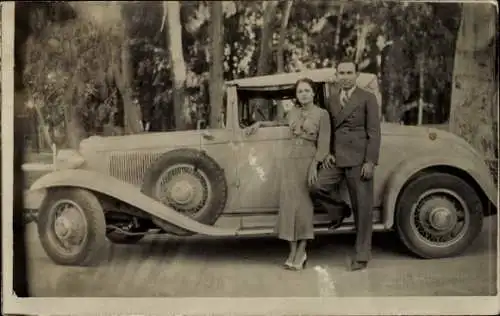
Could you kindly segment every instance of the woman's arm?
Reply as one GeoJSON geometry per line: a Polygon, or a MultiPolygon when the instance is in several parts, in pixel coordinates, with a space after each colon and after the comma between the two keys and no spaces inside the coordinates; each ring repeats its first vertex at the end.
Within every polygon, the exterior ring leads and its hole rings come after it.
{"type": "Polygon", "coordinates": [[[288,125],[288,123],[280,120],[281,121],[260,121],[259,123],[260,127],[271,127],[284,126],[288,125]]]}
{"type": "Polygon", "coordinates": [[[324,160],[330,152],[331,125],[329,116],[327,110],[322,110],[322,114],[321,114],[318,134],[317,145],[315,160],[318,163],[324,161],[324,160]]]}

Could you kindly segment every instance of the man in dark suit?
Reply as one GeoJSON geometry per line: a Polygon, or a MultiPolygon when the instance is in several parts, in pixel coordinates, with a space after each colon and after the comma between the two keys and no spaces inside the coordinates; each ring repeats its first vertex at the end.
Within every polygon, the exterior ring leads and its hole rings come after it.
{"type": "MultiPolygon", "coordinates": [[[[332,136],[331,153],[324,161],[318,173],[318,181],[311,189],[311,193],[318,202],[331,200],[331,192],[342,180],[346,181],[354,217],[357,235],[354,256],[348,256],[348,269],[353,270],[365,269],[371,255],[373,193],[373,177],[374,169],[378,162],[380,146],[380,124],[378,104],[375,95],[357,86],[356,81],[358,74],[357,65],[351,61],[342,61],[337,66],[337,73],[339,88],[335,84],[331,85],[328,105],[332,120],[332,136]]],[[[351,214],[343,212],[339,216],[342,220],[351,214]]]]}

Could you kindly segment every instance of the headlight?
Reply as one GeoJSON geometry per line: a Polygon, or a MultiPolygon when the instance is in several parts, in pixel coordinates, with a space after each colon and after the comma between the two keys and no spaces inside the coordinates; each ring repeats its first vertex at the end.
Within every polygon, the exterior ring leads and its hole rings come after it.
{"type": "Polygon", "coordinates": [[[73,150],[64,150],[64,149],[59,151],[55,159],[55,165],[56,169],[71,169],[80,167],[84,162],[85,161],[84,159],[77,151],[73,150]]]}

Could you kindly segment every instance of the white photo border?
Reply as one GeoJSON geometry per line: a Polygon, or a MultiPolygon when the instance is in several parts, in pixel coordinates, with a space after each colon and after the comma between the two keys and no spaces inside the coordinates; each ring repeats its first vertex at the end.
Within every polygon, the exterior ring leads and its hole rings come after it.
{"type": "MultiPolygon", "coordinates": [[[[466,297],[388,297],[334,298],[174,298],[17,298],[13,292],[13,249],[12,245],[13,237],[12,217],[13,213],[13,154],[14,84],[14,1],[1,2],[2,10],[2,82],[2,124],[1,128],[2,138],[2,215],[3,265],[2,282],[3,308],[5,314],[23,314],[46,315],[69,314],[73,315],[94,314],[122,314],[135,315],[156,314],[161,315],[170,314],[174,315],[215,314],[298,314],[325,315],[339,314],[348,315],[352,314],[363,315],[390,314],[425,315],[435,314],[452,315],[482,314],[487,315],[500,311],[500,296],[466,297]]],[[[497,290],[499,280],[497,276],[497,290]]],[[[497,255],[499,246],[497,242],[497,255]]],[[[497,272],[499,263],[497,259],[497,272]]]]}

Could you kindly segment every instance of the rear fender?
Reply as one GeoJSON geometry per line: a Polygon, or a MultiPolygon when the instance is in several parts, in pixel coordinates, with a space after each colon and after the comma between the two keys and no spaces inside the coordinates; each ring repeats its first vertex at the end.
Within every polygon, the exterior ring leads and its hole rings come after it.
{"type": "Polygon", "coordinates": [[[497,191],[488,168],[484,161],[477,159],[468,159],[452,157],[434,156],[429,156],[425,157],[419,157],[409,160],[405,160],[396,167],[387,181],[383,203],[383,215],[385,228],[389,229],[393,227],[397,200],[401,190],[412,176],[419,172],[429,167],[444,166],[459,169],[467,173],[472,177],[495,208],[498,208],[498,204],[497,191]]]}
{"type": "Polygon", "coordinates": [[[177,212],[173,209],[154,199],[144,194],[137,188],[129,184],[107,175],[85,170],[75,169],[73,170],[67,170],[57,171],[46,175],[37,180],[25,194],[26,208],[38,209],[47,194],[47,189],[59,187],[75,187],[87,189],[91,191],[98,192],[129,204],[169,223],[191,232],[207,235],[218,236],[225,236],[236,235],[237,230],[225,229],[219,228],[202,224],[188,217],[177,212]]]}

